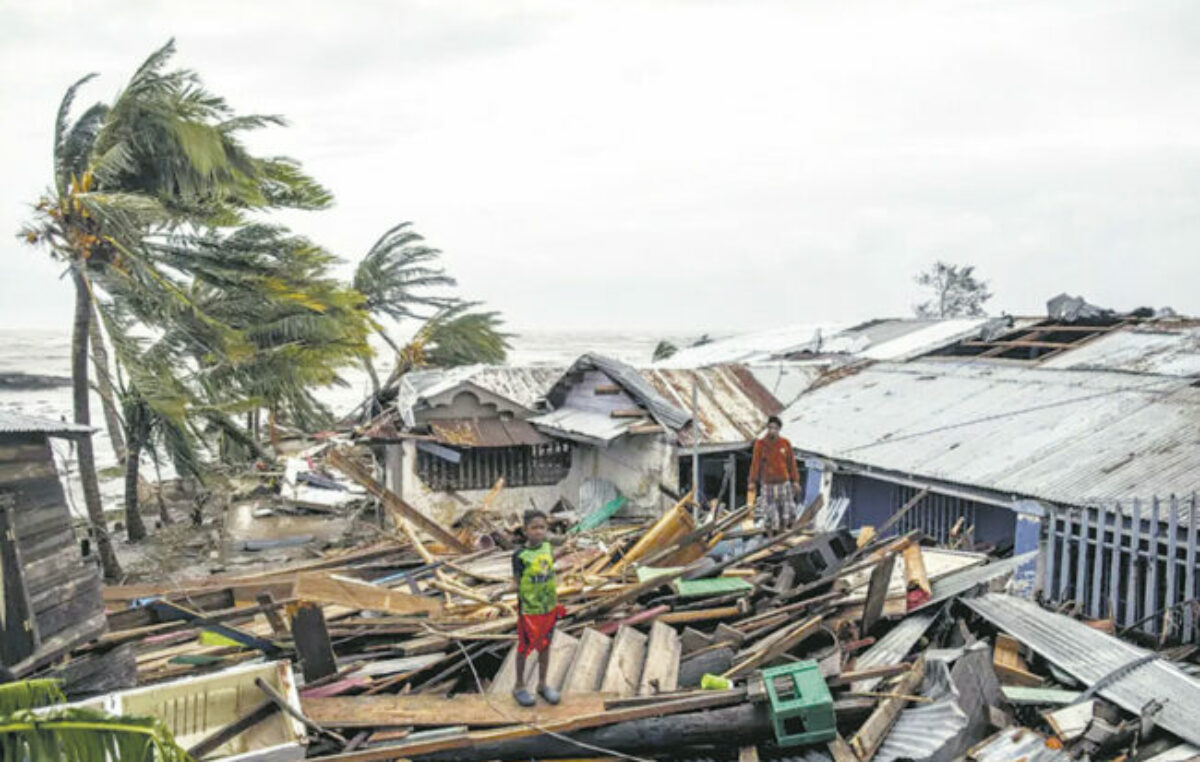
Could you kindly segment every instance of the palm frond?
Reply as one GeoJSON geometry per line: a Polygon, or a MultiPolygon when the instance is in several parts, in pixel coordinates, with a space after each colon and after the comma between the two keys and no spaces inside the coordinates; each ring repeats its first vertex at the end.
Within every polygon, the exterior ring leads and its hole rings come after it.
{"type": "Polygon", "coordinates": [[[0,685],[0,716],[7,715],[20,711],[34,709],[64,703],[66,699],[60,688],[60,681],[53,679],[30,679],[0,685]]]}
{"type": "Polygon", "coordinates": [[[70,175],[64,171],[63,155],[69,130],[70,111],[77,92],[85,83],[96,77],[97,73],[90,73],[69,86],[60,103],[56,119],[54,137],[54,162],[57,190],[60,195],[65,195],[70,175]]]}

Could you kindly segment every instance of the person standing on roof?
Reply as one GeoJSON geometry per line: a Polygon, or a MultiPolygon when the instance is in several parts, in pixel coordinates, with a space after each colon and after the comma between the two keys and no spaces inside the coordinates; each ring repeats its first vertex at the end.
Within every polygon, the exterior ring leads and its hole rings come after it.
{"type": "Polygon", "coordinates": [[[747,491],[749,503],[755,504],[757,494],[756,511],[769,535],[773,536],[790,528],[796,517],[795,499],[799,491],[799,476],[794,452],[791,443],[780,435],[782,420],[776,416],[769,416],[766,435],[755,441],[747,491]]]}

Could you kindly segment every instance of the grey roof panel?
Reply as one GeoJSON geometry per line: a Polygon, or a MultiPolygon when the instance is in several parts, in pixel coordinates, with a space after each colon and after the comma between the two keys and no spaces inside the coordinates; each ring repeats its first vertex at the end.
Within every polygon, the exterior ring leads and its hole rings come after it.
{"type": "Polygon", "coordinates": [[[53,436],[60,436],[75,437],[89,434],[94,430],[89,427],[73,423],[26,415],[21,413],[0,410],[0,433],[43,433],[53,436]]]}
{"type": "MultiPolygon", "coordinates": [[[[1029,601],[1009,595],[992,593],[975,599],[962,599],[965,604],[1022,643],[1083,683],[1091,685],[1150,653],[1068,617],[1048,611],[1029,601]]],[[[1156,719],[1160,726],[1192,744],[1200,744],[1200,726],[1194,719],[1200,712],[1200,682],[1189,676],[1172,664],[1161,659],[1155,659],[1127,673],[1099,691],[1100,696],[1137,715],[1150,700],[1162,701],[1163,706],[1156,719]]]]}

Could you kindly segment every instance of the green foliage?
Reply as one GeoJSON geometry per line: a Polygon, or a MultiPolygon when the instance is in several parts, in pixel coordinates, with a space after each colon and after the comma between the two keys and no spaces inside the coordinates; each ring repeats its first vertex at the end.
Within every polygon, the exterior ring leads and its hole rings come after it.
{"type": "Polygon", "coordinates": [[[678,347],[673,343],[667,340],[660,340],[653,351],[652,361],[656,362],[668,359],[677,353],[678,347]]]}
{"type": "Polygon", "coordinates": [[[365,308],[373,314],[387,316],[395,320],[418,317],[419,308],[444,309],[453,306],[457,300],[425,293],[428,289],[455,285],[455,280],[445,274],[443,269],[433,266],[440,255],[439,251],[423,244],[424,239],[411,228],[411,223],[403,222],[388,230],[371,248],[357,266],[352,283],[353,287],[365,297],[365,308]]]}
{"type": "Polygon", "coordinates": [[[65,702],[65,697],[61,690],[59,681],[54,679],[33,679],[13,682],[0,685],[0,716],[11,714],[18,711],[39,708],[65,702]]]}
{"type": "Polygon", "coordinates": [[[986,282],[975,278],[974,266],[967,265],[963,266],[950,264],[939,260],[927,270],[919,274],[915,279],[919,285],[934,292],[932,298],[914,307],[914,313],[919,317],[928,318],[977,317],[986,315],[984,304],[993,297],[986,282]]]}
{"type": "Polygon", "coordinates": [[[508,340],[512,335],[501,331],[502,322],[497,312],[472,312],[473,303],[462,303],[443,311],[426,322],[419,333],[423,346],[424,364],[439,367],[452,367],[476,363],[496,364],[504,362],[509,346],[508,340]]]}
{"type": "Polygon", "coordinates": [[[191,762],[191,757],[179,746],[163,723],[155,717],[113,717],[97,710],[81,708],[53,708],[66,701],[56,680],[40,679],[14,682],[0,686],[0,759],[36,762],[107,762],[114,760],[141,762],[191,762]]]}
{"type": "Polygon", "coordinates": [[[107,762],[112,759],[127,762],[191,762],[191,758],[184,749],[178,746],[169,730],[155,717],[111,717],[100,711],[71,707],[38,715],[26,710],[0,716],[0,758],[36,762],[107,762]]]}

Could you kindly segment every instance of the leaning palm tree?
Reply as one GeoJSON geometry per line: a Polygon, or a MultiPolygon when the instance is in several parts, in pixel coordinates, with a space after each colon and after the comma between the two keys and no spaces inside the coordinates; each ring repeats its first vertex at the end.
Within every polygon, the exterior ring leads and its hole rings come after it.
{"type": "MultiPolygon", "coordinates": [[[[425,310],[431,309],[435,312],[454,306],[456,299],[427,292],[431,289],[454,286],[457,282],[436,264],[441,252],[424,244],[424,239],[413,230],[410,222],[403,222],[386,231],[357,265],[352,282],[353,288],[364,296],[363,307],[371,316],[373,329],[397,355],[402,349],[391,337],[379,321],[385,317],[395,321],[426,318],[425,310]]],[[[375,394],[380,393],[381,387],[370,353],[363,353],[362,362],[371,380],[375,394]]]]}
{"type": "MultiPolygon", "coordinates": [[[[35,217],[21,232],[29,243],[45,245],[55,258],[67,264],[76,292],[72,355],[75,422],[90,426],[88,367],[90,320],[96,290],[113,292],[114,286],[139,295],[139,319],[159,326],[183,314],[206,323],[223,342],[232,336],[215,321],[197,313],[188,296],[189,262],[165,262],[161,245],[164,234],[194,226],[239,225],[247,210],[281,207],[320,209],[331,201],[327,191],[302,172],[296,162],[283,158],[253,156],[241,142],[243,132],[284,123],[278,116],[235,115],[223,99],[205,90],[195,72],[165,68],[174,52],[173,40],[150,56],[111,103],[95,103],[72,122],[71,107],[79,88],[95,75],[89,75],[68,88],[59,109],[54,138],[53,188],[35,205],[35,217]]],[[[119,569],[104,520],[91,442],[84,438],[79,447],[79,465],[89,517],[97,532],[99,552],[107,578],[119,577],[119,569]]]]}
{"type": "Polygon", "coordinates": [[[476,303],[461,302],[441,311],[427,320],[399,352],[396,365],[386,383],[390,388],[400,377],[411,370],[424,367],[447,368],[479,363],[488,364],[500,364],[506,360],[511,335],[502,331],[502,321],[497,311],[479,312],[472,311],[476,303]]]}

